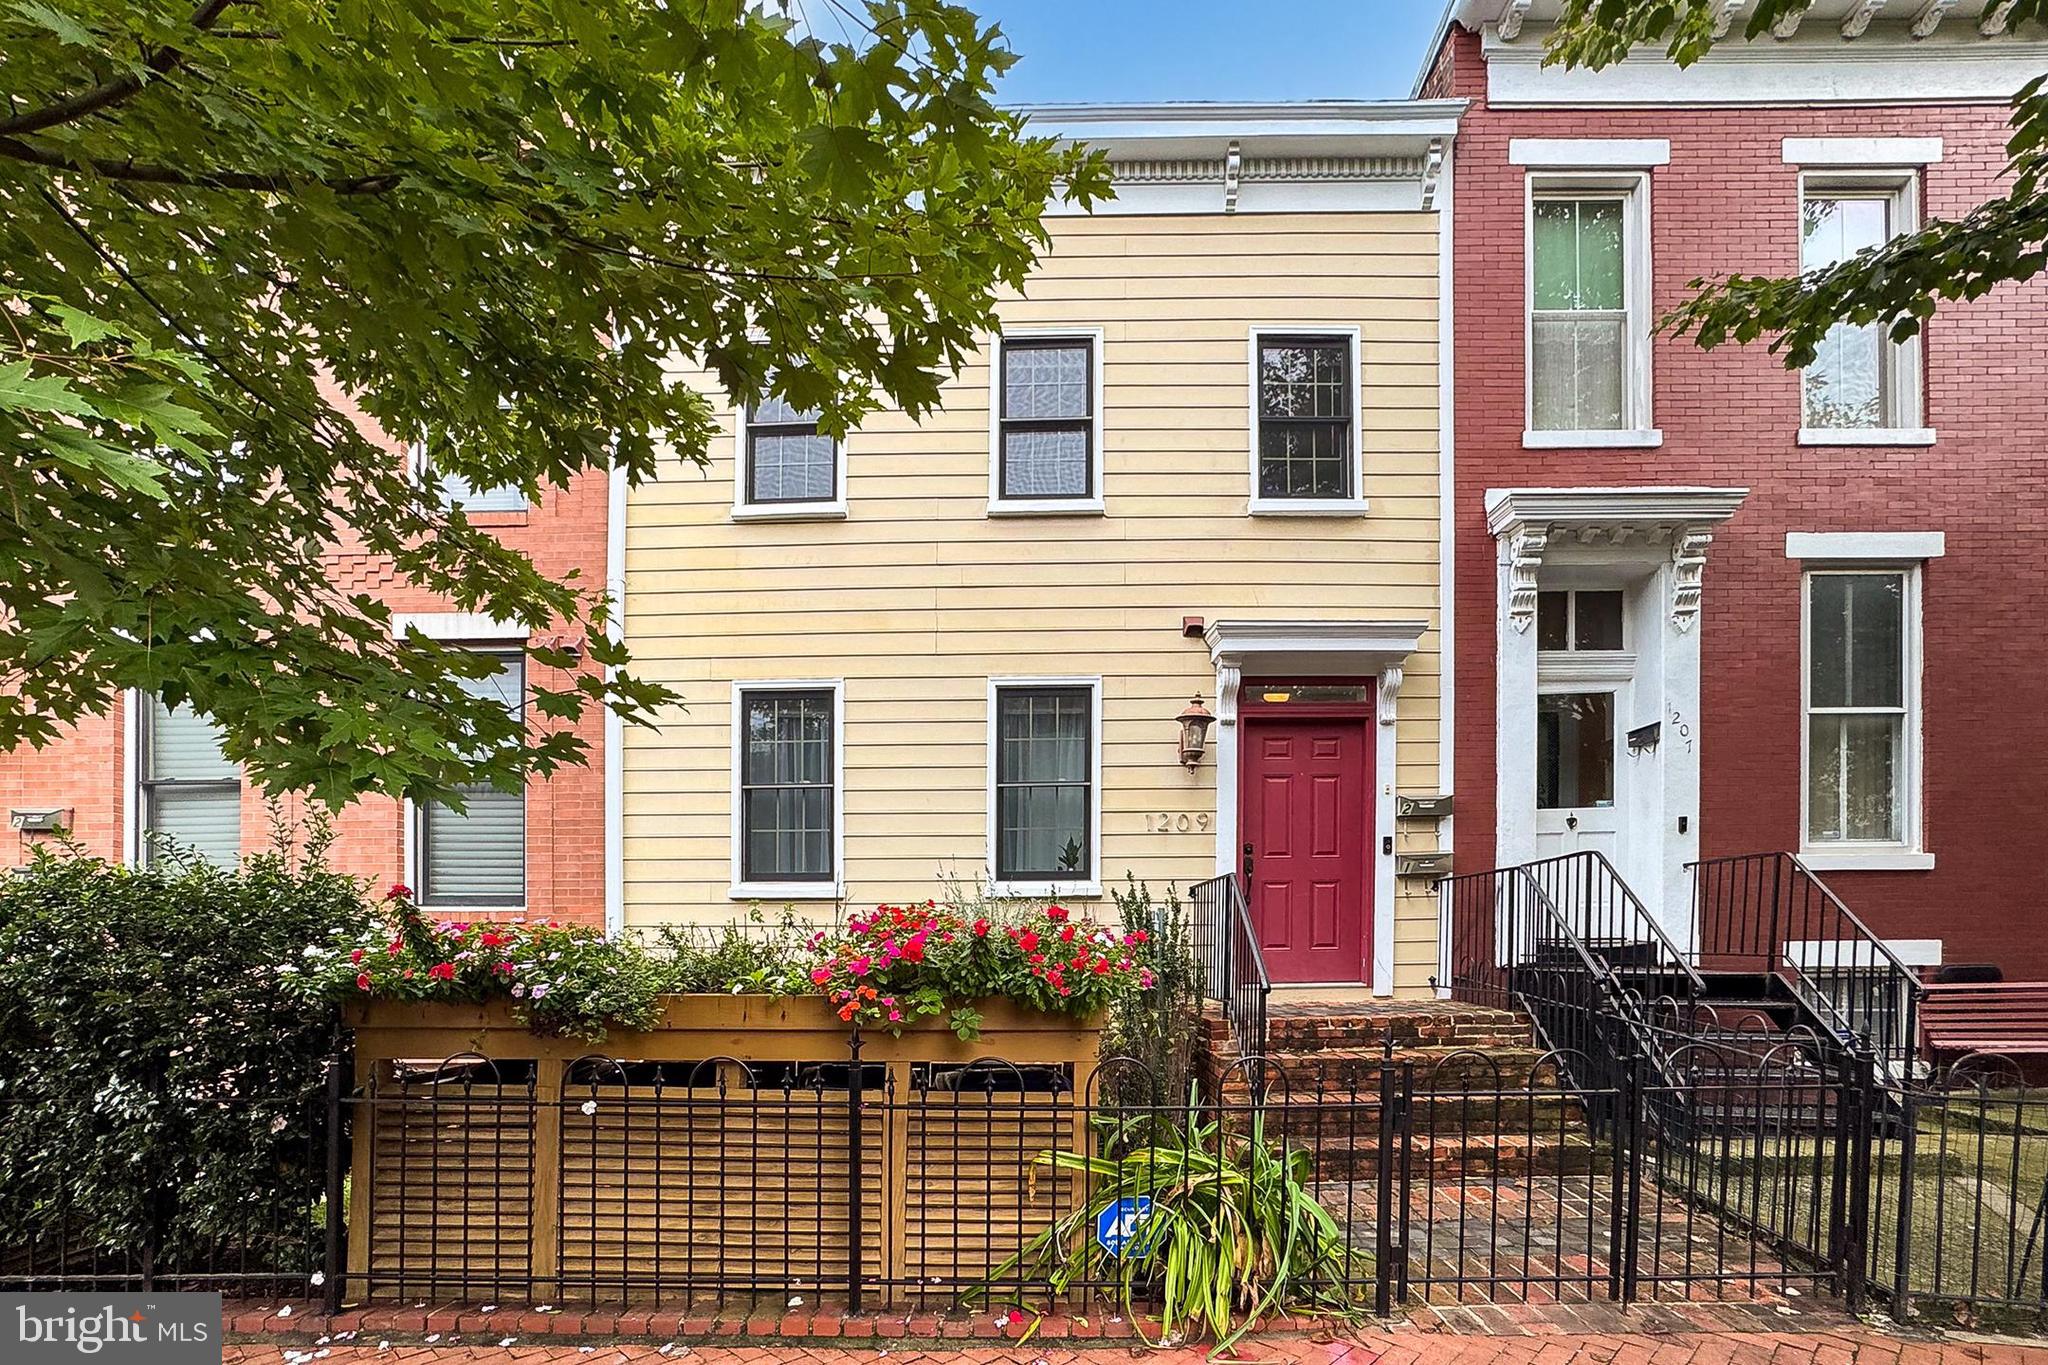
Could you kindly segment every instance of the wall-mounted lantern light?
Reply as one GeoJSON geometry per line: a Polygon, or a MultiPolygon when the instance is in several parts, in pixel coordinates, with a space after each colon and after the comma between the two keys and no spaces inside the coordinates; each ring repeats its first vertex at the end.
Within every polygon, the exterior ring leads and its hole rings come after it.
{"type": "Polygon", "coordinates": [[[1206,735],[1215,718],[1197,695],[1177,717],[1180,727],[1180,756],[1183,766],[1191,772],[1198,767],[1206,747],[1206,735]]]}

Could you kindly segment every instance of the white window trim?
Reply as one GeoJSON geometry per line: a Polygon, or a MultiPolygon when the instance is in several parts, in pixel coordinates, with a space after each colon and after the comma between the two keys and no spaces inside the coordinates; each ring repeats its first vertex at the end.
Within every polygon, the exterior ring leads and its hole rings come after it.
{"type": "MultiPolygon", "coordinates": [[[[132,687],[123,693],[124,706],[122,772],[124,811],[121,861],[126,866],[140,868],[147,864],[147,803],[144,793],[143,760],[146,740],[145,731],[151,720],[154,695],[132,687]]],[[[245,800],[248,786],[246,776],[238,765],[237,775],[245,800]]]]}
{"type": "Polygon", "coordinates": [[[1358,326],[1274,323],[1251,326],[1247,346],[1248,482],[1248,511],[1249,515],[1288,516],[1360,516],[1369,513],[1371,503],[1365,493],[1365,459],[1361,427],[1364,402],[1361,330],[1358,326]],[[1259,444],[1259,353],[1262,339],[1269,336],[1315,337],[1342,340],[1347,344],[1352,404],[1350,439],[1353,467],[1351,472],[1352,496],[1343,499],[1269,498],[1260,496],[1259,444]]]}
{"type": "Polygon", "coordinates": [[[764,522],[844,519],[848,516],[847,457],[848,438],[834,438],[834,495],[833,499],[766,503],[749,503],[748,403],[734,402],[733,502],[730,516],[733,521],[760,521],[764,522]]]}
{"type": "Polygon", "coordinates": [[[1669,164],[1672,155],[1669,139],[1605,139],[1511,138],[1509,146],[1509,165],[1564,170],[1596,168],[1638,170],[1669,164]]]}
{"type": "Polygon", "coordinates": [[[1787,532],[1785,540],[1786,558],[1804,560],[1874,562],[1884,566],[1945,557],[1945,533],[1940,531],[1908,531],[1904,532],[1787,532]]]}
{"type": "Polygon", "coordinates": [[[989,894],[1005,897],[1098,897],[1102,895],[1101,845],[1102,841],[1102,778],[1103,732],[1102,679],[1098,676],[1002,676],[989,678],[987,689],[987,733],[985,763],[986,833],[986,863],[989,894]],[[998,702],[1000,689],[1030,687],[1086,687],[1090,692],[1090,739],[1089,878],[1070,881],[999,880],[997,872],[997,802],[998,702]]]}
{"type": "Polygon", "coordinates": [[[730,792],[729,900],[796,901],[836,901],[844,898],[845,770],[844,679],[797,679],[763,680],[744,679],[733,681],[730,702],[730,792]],[[829,690],[832,697],[832,800],[833,804],[832,877],[826,881],[749,881],[745,879],[742,777],[745,696],[752,693],[829,690]]]}
{"type": "MultiPolygon", "coordinates": [[[[401,798],[403,880],[424,912],[441,912],[440,918],[467,918],[525,914],[533,902],[531,824],[524,804],[531,791],[530,784],[522,786],[522,883],[527,893],[521,902],[486,906],[434,906],[422,899],[425,889],[420,844],[421,807],[410,797],[401,798]]],[[[529,634],[525,628],[478,614],[426,613],[393,615],[393,636],[402,638],[410,625],[430,639],[473,645],[480,652],[505,653],[516,647],[523,650],[529,634]]],[[[522,660],[522,679],[532,661],[522,660]]]]}
{"type": "Polygon", "coordinates": [[[1524,448],[1649,448],[1661,446],[1664,437],[1652,423],[1653,385],[1649,303],[1651,294],[1651,184],[1649,172],[1638,169],[1579,170],[1533,170],[1524,176],[1524,448]],[[1603,191],[1624,194],[1623,241],[1627,317],[1623,381],[1625,426],[1617,429],[1541,430],[1534,427],[1534,206],[1538,198],[1557,193],[1596,194],[1603,191]]]}
{"type": "Polygon", "coordinates": [[[988,516],[1045,516],[1101,514],[1105,511],[1104,392],[1105,349],[1104,330],[1100,326],[1048,327],[1007,327],[991,336],[989,350],[989,471],[988,516]],[[1004,498],[1001,487],[1003,349],[1006,339],[1025,340],[1084,340],[1089,343],[1092,423],[1090,485],[1093,493],[1086,497],[1032,499],[1004,498]]]}
{"type": "MultiPolygon", "coordinates": [[[[1921,332],[1900,342],[1882,339],[1888,393],[1885,425],[1869,428],[1800,427],[1796,439],[1801,446],[1920,446],[1935,444],[1938,432],[1923,425],[1925,405],[1921,332]]],[[[1916,231],[1919,227],[1920,174],[1917,166],[1837,165],[1830,169],[1800,171],[1795,221],[1804,226],[1804,204],[1811,194],[1841,193],[1886,194],[1891,205],[1893,237],[1916,231]]],[[[1800,399],[1803,424],[1805,408],[1802,370],[1800,399]]],[[[1800,245],[1803,269],[1803,239],[1800,245]]]]}
{"type": "Polygon", "coordinates": [[[1781,140],[1781,157],[1784,164],[1814,167],[1859,167],[1924,166],[1943,160],[1944,144],[1941,137],[1786,137],[1781,140]]]}
{"type": "MultiPolygon", "coordinates": [[[[465,502],[462,507],[466,514],[485,515],[525,514],[533,510],[533,505],[519,486],[507,484],[495,488],[473,491],[472,498],[487,498],[496,494],[500,499],[517,498],[516,502],[465,502]]],[[[442,491],[441,477],[434,472],[425,440],[419,440],[412,443],[408,451],[409,466],[414,479],[422,486],[432,488],[439,497],[442,491]]],[[[500,408],[510,407],[501,400],[500,408]]]]}
{"type": "Polygon", "coordinates": [[[1889,562],[1829,563],[1802,569],[1800,588],[1800,688],[1799,859],[1814,870],[1932,870],[1935,859],[1924,847],[1923,742],[1924,721],[1923,688],[1924,659],[1921,584],[1923,566],[1918,560],[1889,562]],[[1811,587],[1814,574],[1858,571],[1903,574],[1902,631],[1905,658],[1902,665],[1903,709],[1901,772],[1897,784],[1902,807],[1900,818],[1902,837],[1896,841],[1837,841],[1816,843],[1811,840],[1810,796],[1811,736],[1811,587]]]}

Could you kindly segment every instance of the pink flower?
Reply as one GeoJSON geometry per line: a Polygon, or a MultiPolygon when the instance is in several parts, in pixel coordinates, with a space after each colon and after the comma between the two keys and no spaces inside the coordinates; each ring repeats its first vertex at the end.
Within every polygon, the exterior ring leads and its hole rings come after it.
{"type": "Polygon", "coordinates": [[[357,964],[361,963],[365,955],[365,950],[359,947],[352,951],[350,958],[351,964],[357,964]]]}
{"type": "Polygon", "coordinates": [[[830,971],[826,968],[820,967],[813,970],[811,974],[811,979],[816,985],[823,986],[830,980],[830,971]]]}
{"type": "Polygon", "coordinates": [[[356,983],[359,989],[363,991],[368,991],[371,987],[371,977],[366,973],[360,973],[356,979],[356,983]]]}
{"type": "Polygon", "coordinates": [[[1152,987],[1154,980],[1152,972],[1148,969],[1145,969],[1140,972],[1139,982],[1141,989],[1149,989],[1152,987]]]}

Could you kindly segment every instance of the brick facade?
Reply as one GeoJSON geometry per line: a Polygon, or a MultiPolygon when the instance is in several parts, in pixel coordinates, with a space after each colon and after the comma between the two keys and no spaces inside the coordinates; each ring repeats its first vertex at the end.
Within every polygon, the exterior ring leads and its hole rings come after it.
{"type": "Polygon", "coordinates": [[[2048,939],[2034,925],[2044,886],[2038,854],[2048,823],[2048,719],[2042,675],[2048,656],[2038,622],[2048,603],[2048,561],[2037,550],[2048,516],[2040,435],[2048,426],[2048,392],[2035,380],[2048,353],[2048,286],[2038,281],[1942,308],[1925,333],[1925,423],[1940,433],[1933,447],[1800,447],[1800,382],[1760,345],[1702,351],[1686,340],[1655,338],[1653,421],[1665,438],[1658,449],[1523,449],[1524,323],[1519,301],[1524,291],[1524,171],[1507,160],[1510,137],[1668,138],[1672,159],[1651,172],[1652,314],[1677,304],[1693,278],[1734,272],[1788,274],[1799,268],[1799,169],[1781,161],[1784,136],[1941,136],[1945,155],[1923,175],[1922,218],[1959,217],[1996,191],[2004,158],[2003,105],[1490,109],[1479,37],[1454,26],[1423,84],[1424,93],[1470,99],[1455,155],[1456,568],[1456,862],[1461,871],[1494,866],[1496,545],[1486,526],[1488,488],[1693,484],[1749,487],[1748,501],[1716,534],[1706,569],[1702,618],[1701,856],[1797,848],[1800,830],[1800,564],[1785,557],[1787,531],[1945,531],[1947,552],[1924,570],[1924,840],[1937,862],[1932,872],[1827,872],[1824,877],[1881,936],[1943,938],[1947,962],[1999,962],[2009,977],[2048,977],[2048,939]]]}
{"type": "MultiPolygon", "coordinates": [[[[530,784],[526,796],[527,914],[600,924],[604,916],[604,843],[603,714],[594,708],[574,727],[588,745],[588,764],[530,784]]],[[[107,857],[121,857],[133,793],[124,790],[125,704],[118,702],[107,713],[87,719],[49,748],[0,754],[0,811],[24,807],[65,807],[73,810],[72,838],[107,857]]],[[[548,488],[539,503],[522,512],[472,514],[472,519],[530,555],[542,572],[557,578],[575,570],[580,584],[594,587],[605,582],[608,476],[587,471],[562,488],[548,488]]],[[[340,870],[365,878],[376,892],[406,876],[403,807],[393,799],[369,796],[336,814],[337,842],[330,861],[340,870]]],[[[451,603],[402,583],[390,561],[344,549],[333,557],[335,583],[349,592],[370,592],[399,612],[451,612],[451,603]]],[[[272,811],[259,791],[245,785],[241,820],[244,851],[261,850],[272,843],[272,811]]],[[[51,837],[0,829],[0,868],[26,862],[35,841],[51,837]]],[[[529,681],[561,688],[566,679],[528,659],[529,681]]],[[[296,795],[280,802],[287,818],[303,815],[307,802],[296,795]]],[[[338,394],[328,395],[339,407],[350,407],[338,394]]],[[[529,708],[530,724],[558,724],[536,718],[529,708]]]]}

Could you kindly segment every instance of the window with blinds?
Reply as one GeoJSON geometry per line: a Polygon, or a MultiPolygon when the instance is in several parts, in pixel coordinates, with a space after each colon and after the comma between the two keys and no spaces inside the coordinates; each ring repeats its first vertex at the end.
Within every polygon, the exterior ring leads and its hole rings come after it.
{"type": "Polygon", "coordinates": [[[140,854],[142,862],[199,860],[230,868],[238,861],[241,839],[241,782],[238,767],[223,755],[219,727],[187,706],[167,707],[160,698],[150,697],[145,704],[139,759],[140,854]]]}
{"type": "MultiPolygon", "coordinates": [[[[417,814],[418,891],[421,905],[507,909],[523,907],[526,899],[525,820],[524,794],[479,785],[463,788],[463,810],[439,803],[423,803],[417,814]]],[[[524,653],[494,653],[501,667],[488,678],[463,680],[463,686],[471,695],[499,700],[515,718],[523,715],[524,653]]]]}
{"type": "Polygon", "coordinates": [[[998,497],[1005,500],[1083,499],[1094,496],[1094,358],[1091,338],[1005,338],[1001,341],[1000,426],[998,497]]]}

